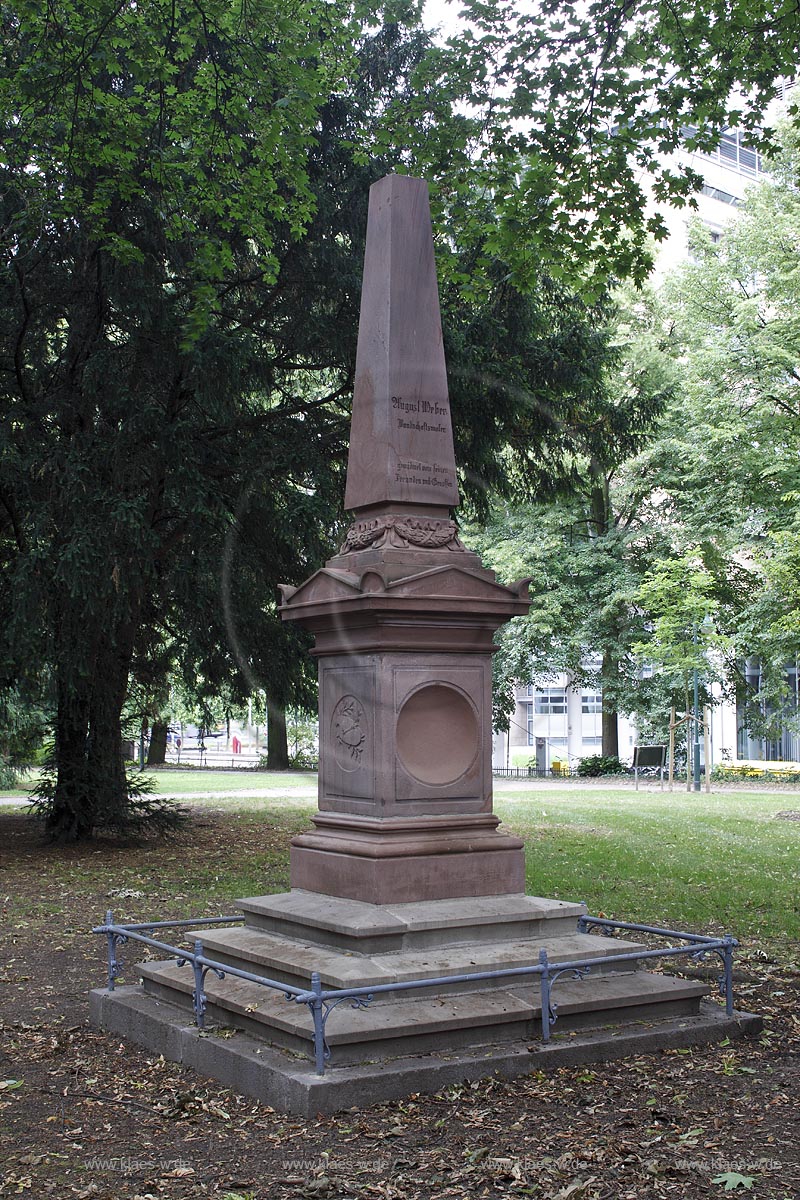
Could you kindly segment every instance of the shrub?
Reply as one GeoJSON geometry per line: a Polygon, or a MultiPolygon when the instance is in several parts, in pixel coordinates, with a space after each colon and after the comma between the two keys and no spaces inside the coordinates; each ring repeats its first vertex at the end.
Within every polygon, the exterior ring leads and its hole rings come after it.
{"type": "Polygon", "coordinates": [[[189,810],[164,797],[153,795],[153,781],[136,771],[126,771],[127,795],[125,804],[106,808],[100,807],[94,812],[91,828],[81,827],[81,821],[86,810],[81,808],[81,801],[85,804],[85,796],[78,796],[78,802],[67,811],[57,803],[57,768],[54,756],[42,770],[41,776],[30,794],[31,815],[44,823],[50,837],[57,841],[74,841],[100,834],[111,834],[126,838],[158,837],[177,833],[187,826],[189,819],[189,810]]]}
{"type": "MultiPolygon", "coordinates": [[[[314,771],[318,769],[319,762],[317,754],[306,750],[299,750],[297,753],[288,755],[288,768],[291,770],[314,771]]],[[[260,755],[256,769],[262,771],[268,770],[268,759],[267,755],[260,755]]]]}
{"type": "Polygon", "coordinates": [[[627,770],[618,757],[614,755],[605,756],[601,755],[591,755],[580,760],[577,767],[577,776],[592,777],[610,775],[627,774],[627,770]]]}
{"type": "Polygon", "coordinates": [[[20,773],[18,769],[5,759],[0,758],[0,789],[9,789],[16,786],[20,777],[20,773]]]}

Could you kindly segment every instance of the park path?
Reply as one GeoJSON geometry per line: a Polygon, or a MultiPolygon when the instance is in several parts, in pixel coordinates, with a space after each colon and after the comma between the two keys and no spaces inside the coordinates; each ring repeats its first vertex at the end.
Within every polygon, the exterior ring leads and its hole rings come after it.
{"type": "MultiPolygon", "coordinates": [[[[661,788],[655,783],[640,784],[638,794],[632,780],[611,783],[593,779],[575,780],[520,780],[495,781],[494,793],[513,803],[516,798],[514,793],[536,793],[544,794],[556,790],[590,791],[595,789],[614,790],[620,794],[620,800],[631,801],[639,794],[658,794],[661,788]]],[[[187,801],[248,798],[281,799],[286,801],[316,799],[318,792],[316,786],[288,788],[279,787],[247,788],[177,793],[164,792],[154,793],[154,798],[187,801]]],[[[755,786],[747,787],[713,786],[711,794],[761,794],[775,796],[800,795],[800,786],[787,784],[782,787],[770,788],[755,786]]],[[[0,807],[18,806],[27,802],[27,793],[0,796],[0,807]]],[[[674,787],[674,794],[685,793],[685,787],[674,787]]],[[[665,799],[671,794],[664,788],[665,799]]]]}

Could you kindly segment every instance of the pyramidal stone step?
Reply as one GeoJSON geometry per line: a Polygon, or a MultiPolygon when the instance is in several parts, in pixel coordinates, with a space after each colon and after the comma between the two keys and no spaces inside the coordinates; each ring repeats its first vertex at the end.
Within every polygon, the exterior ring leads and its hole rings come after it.
{"type": "MultiPolygon", "coordinates": [[[[337,1065],[402,1056],[509,1042],[523,1042],[541,1038],[541,993],[537,981],[512,987],[429,994],[401,992],[383,998],[378,1014],[375,1003],[355,1008],[346,1001],[335,1007],[325,1033],[337,1065]]],[[[553,1036],[570,1034],[573,1030],[611,1026],[634,1021],[656,1022],[669,1018],[698,1015],[700,1001],[711,989],[703,983],[642,972],[564,980],[555,983],[552,994],[558,1016],[553,1036]]],[[[219,981],[210,971],[205,981],[208,1023],[234,1028],[296,1053],[312,1053],[312,1020],[307,1006],[290,1000],[278,992],[231,976],[219,981]]],[[[139,969],[146,994],[190,1011],[193,983],[192,971],[173,962],[143,963],[139,969]]]]}
{"type": "MultiPolygon", "coordinates": [[[[343,989],[536,966],[543,948],[552,964],[587,959],[595,961],[595,970],[633,971],[636,961],[603,964],[610,955],[642,953],[647,947],[635,942],[576,933],[547,939],[533,938],[477,943],[458,943],[368,956],[293,940],[257,929],[239,927],[208,932],[202,929],[187,933],[188,942],[201,937],[205,956],[234,967],[302,988],[309,988],[312,972],[318,972],[324,988],[343,989]]],[[[508,979],[484,980],[483,987],[506,986],[508,979]]],[[[469,988],[468,981],[452,986],[469,988]]]]}
{"type": "Polygon", "coordinates": [[[547,937],[575,933],[577,920],[585,912],[582,905],[560,900],[516,894],[472,897],[466,905],[463,899],[379,905],[295,888],[286,893],[245,898],[236,902],[244,914],[247,926],[264,930],[302,941],[326,945],[364,954],[376,954],[446,944],[488,942],[529,937],[547,937]]]}
{"type": "MultiPolygon", "coordinates": [[[[396,994],[390,1004],[381,1004],[379,1015],[372,1006],[354,1008],[346,1000],[335,1008],[326,1030],[326,1038],[338,1064],[389,1058],[408,1053],[424,1053],[446,1046],[454,1050],[469,1045],[520,1040],[533,1035],[533,1011],[530,999],[499,988],[487,991],[411,998],[405,993],[396,994]]],[[[241,1029],[271,1044],[307,1055],[313,1054],[312,1023],[308,1007],[286,999],[282,994],[238,979],[220,981],[208,974],[205,986],[208,1022],[241,1029]]],[[[192,973],[168,963],[148,964],[141,967],[145,992],[174,1004],[190,1009],[193,983],[192,973]]]]}

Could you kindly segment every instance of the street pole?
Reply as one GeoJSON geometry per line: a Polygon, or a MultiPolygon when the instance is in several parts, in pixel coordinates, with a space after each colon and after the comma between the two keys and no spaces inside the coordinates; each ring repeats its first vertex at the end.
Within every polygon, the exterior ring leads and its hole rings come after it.
{"type": "MultiPolygon", "coordinates": [[[[693,717],[694,735],[693,758],[693,783],[694,791],[699,792],[701,788],[700,775],[700,719],[699,696],[699,675],[696,665],[693,673],[694,695],[694,713],[693,717]]],[[[697,648],[698,636],[697,625],[695,624],[692,637],[697,648]]]]}

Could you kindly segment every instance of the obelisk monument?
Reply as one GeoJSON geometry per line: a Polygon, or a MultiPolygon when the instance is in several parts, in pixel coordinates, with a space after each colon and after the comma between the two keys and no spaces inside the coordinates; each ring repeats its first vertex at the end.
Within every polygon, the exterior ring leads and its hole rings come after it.
{"type": "Polygon", "coordinates": [[[359,514],[402,511],[408,504],[443,519],[459,502],[427,187],[423,180],[393,175],[375,184],[371,190],[362,292],[345,508],[359,514]]]}
{"type": "Polygon", "coordinates": [[[451,510],[458,502],[452,429],[426,182],[391,174],[371,188],[345,505],[354,516],[341,552],[298,589],[284,588],[283,619],[298,621],[315,632],[320,684],[320,785],[316,831],[295,838],[291,853],[292,887],[379,904],[523,892],[524,872],[521,840],[497,832],[491,793],[491,667],[493,630],[514,615],[528,610],[525,586],[504,588],[459,541],[451,510]]]}

